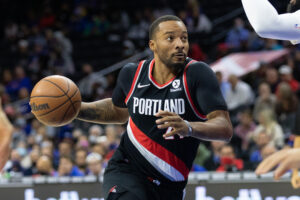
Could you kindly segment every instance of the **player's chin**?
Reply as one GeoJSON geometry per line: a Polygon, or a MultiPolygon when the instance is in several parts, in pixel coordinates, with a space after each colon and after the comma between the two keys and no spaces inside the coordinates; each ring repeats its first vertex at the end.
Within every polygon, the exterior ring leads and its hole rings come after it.
{"type": "Polygon", "coordinates": [[[187,56],[173,56],[173,63],[176,64],[181,64],[185,63],[186,57],[187,56]]]}

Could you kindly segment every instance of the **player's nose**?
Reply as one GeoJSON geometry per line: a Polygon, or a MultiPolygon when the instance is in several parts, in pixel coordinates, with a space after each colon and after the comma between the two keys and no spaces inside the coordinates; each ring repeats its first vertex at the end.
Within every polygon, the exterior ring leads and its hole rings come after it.
{"type": "Polygon", "coordinates": [[[175,41],[175,45],[176,49],[184,49],[185,45],[183,41],[179,38],[178,37],[175,41]]]}

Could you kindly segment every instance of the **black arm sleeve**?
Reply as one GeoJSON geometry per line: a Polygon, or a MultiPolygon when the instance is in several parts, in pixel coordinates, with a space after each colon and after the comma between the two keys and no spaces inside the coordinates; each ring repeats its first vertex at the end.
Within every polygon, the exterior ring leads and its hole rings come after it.
{"type": "Polygon", "coordinates": [[[200,112],[206,115],[213,111],[218,110],[227,110],[227,106],[225,101],[223,97],[215,74],[210,67],[206,64],[202,62],[196,62],[191,64],[187,70],[187,80],[193,100],[200,112]]]}
{"type": "Polygon", "coordinates": [[[137,69],[137,64],[132,63],[128,63],[122,68],[118,76],[116,87],[114,89],[112,96],[112,101],[114,105],[119,107],[126,108],[125,100],[127,95],[130,90],[132,82],[134,78],[135,73],[137,69]]]}

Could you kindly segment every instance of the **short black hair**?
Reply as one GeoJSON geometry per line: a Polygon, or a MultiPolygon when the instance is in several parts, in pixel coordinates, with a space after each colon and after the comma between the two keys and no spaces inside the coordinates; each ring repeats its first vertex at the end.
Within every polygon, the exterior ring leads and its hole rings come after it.
{"type": "Polygon", "coordinates": [[[159,24],[166,21],[178,21],[183,22],[179,17],[172,15],[166,15],[162,16],[158,18],[150,25],[149,32],[149,38],[150,40],[154,38],[153,37],[157,29],[159,24]]]}
{"type": "Polygon", "coordinates": [[[289,3],[287,8],[287,12],[290,13],[297,12],[295,11],[300,10],[300,0],[296,0],[296,3],[295,4],[289,3]]]}

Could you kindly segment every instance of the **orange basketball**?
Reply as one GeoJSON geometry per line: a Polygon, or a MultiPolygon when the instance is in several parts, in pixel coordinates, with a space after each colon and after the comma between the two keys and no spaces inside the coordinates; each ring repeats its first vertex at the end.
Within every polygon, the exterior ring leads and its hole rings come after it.
{"type": "Polygon", "coordinates": [[[80,109],[81,103],[81,95],[79,90],[75,83],[71,80],[63,76],[53,75],[54,76],[49,76],[42,79],[35,85],[33,89],[30,97],[30,101],[31,111],[39,121],[46,125],[53,126],[62,126],[71,122],[77,115],[80,109]]]}

